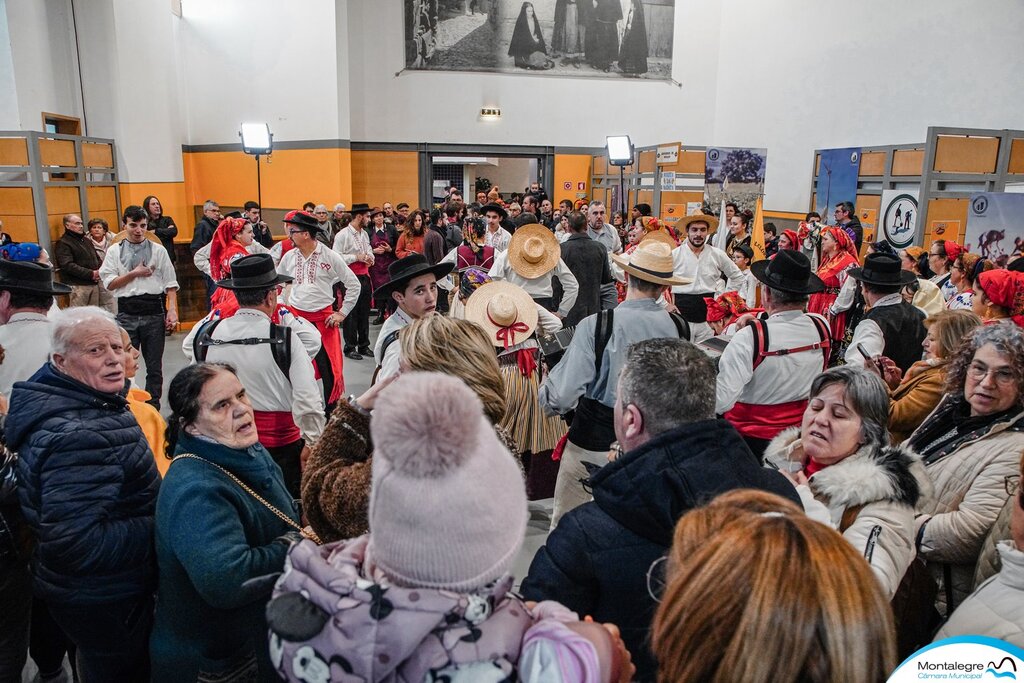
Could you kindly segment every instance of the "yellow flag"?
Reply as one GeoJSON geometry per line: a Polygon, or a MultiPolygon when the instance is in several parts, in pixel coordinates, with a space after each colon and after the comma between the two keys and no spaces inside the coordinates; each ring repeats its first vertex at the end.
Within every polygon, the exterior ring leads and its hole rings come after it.
{"type": "Polygon", "coordinates": [[[758,197],[754,214],[750,245],[753,252],[752,262],[754,262],[766,259],[764,228],[764,219],[762,202],[762,198],[758,197]]]}

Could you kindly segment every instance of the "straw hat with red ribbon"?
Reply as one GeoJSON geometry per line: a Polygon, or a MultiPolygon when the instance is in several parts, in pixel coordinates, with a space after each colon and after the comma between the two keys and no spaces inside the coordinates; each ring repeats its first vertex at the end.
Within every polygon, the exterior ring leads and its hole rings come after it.
{"type": "Polygon", "coordinates": [[[479,287],[466,302],[465,317],[483,328],[494,346],[506,349],[529,338],[538,325],[538,314],[536,304],[527,292],[517,285],[504,281],[493,281],[479,287]]]}

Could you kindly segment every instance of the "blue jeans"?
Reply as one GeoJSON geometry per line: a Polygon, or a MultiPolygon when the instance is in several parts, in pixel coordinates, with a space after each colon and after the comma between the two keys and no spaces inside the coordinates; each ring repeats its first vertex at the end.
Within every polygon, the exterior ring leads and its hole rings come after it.
{"type": "Polygon", "coordinates": [[[152,397],[152,402],[159,408],[159,400],[162,395],[162,359],[166,338],[165,318],[163,314],[148,315],[142,316],[118,313],[115,320],[129,335],[132,345],[140,350],[146,366],[146,384],[145,389],[152,397]]]}

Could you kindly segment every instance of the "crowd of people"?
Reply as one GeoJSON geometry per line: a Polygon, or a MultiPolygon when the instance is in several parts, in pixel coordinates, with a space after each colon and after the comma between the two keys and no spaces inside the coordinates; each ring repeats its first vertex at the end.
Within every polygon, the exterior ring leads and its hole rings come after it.
{"type": "Polygon", "coordinates": [[[703,213],[661,222],[644,203],[609,218],[601,201],[553,203],[536,182],[508,202],[494,188],[467,204],[455,187],[434,207],[308,204],[283,216],[284,239],[276,239],[254,201],[232,216],[208,200],[190,245],[194,264],[182,263],[174,247],[178,230],[155,196],[125,210],[116,236],[102,221],[67,215],[51,268],[39,248],[0,264],[0,681],[17,681],[30,654],[43,681],[62,680],[65,656],[79,681],[408,681],[877,681],[932,638],[979,633],[1024,646],[1024,274],[1020,257],[1001,267],[948,240],[899,250],[865,237],[852,204],[836,205],[834,226],[810,213],[798,228],[768,233],[768,258],[753,262],[750,217],[731,204],[721,218],[703,213]],[[205,275],[210,309],[181,342],[188,364],[163,389],[164,342],[177,325],[177,274],[194,266],[205,275]],[[535,500],[552,499],[550,531],[524,576],[512,576],[535,500]],[[373,383],[358,395],[345,392],[346,362],[373,367],[373,383]],[[146,390],[132,385],[143,357],[146,390]]]}

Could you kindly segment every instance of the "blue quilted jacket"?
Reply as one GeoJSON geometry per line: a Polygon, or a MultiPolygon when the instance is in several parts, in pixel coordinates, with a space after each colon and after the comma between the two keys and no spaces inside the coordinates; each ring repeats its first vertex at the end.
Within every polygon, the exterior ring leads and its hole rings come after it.
{"type": "Polygon", "coordinates": [[[25,518],[37,540],[33,561],[35,595],[45,600],[78,606],[128,599],[155,590],[154,513],[160,479],[146,439],[122,396],[101,393],[60,373],[48,362],[27,381],[14,384],[6,426],[8,446],[18,453],[19,500],[25,518]]]}

